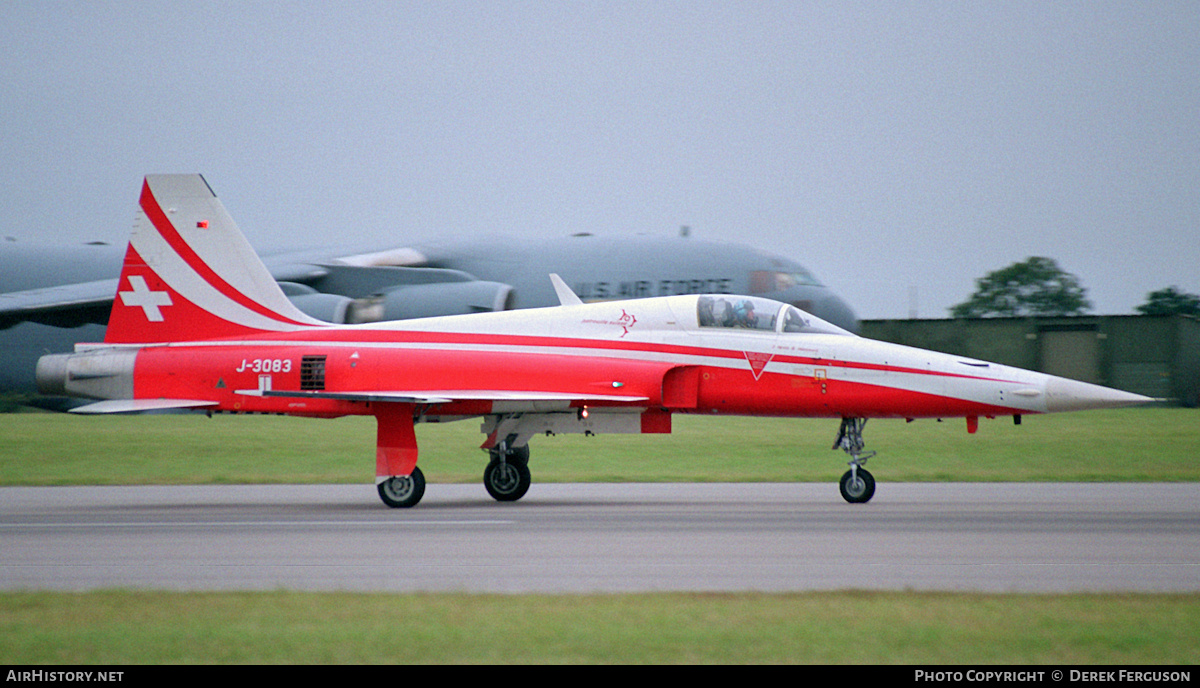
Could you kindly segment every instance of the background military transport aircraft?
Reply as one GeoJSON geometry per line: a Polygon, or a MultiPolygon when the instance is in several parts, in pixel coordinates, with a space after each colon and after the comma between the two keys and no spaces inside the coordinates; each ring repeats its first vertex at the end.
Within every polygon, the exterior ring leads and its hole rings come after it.
{"type": "Polygon", "coordinates": [[[793,306],[766,298],[722,294],[684,295],[584,304],[557,275],[550,280],[562,306],[351,325],[334,325],[304,314],[289,300],[251,248],[205,181],[198,175],[147,176],[104,342],[79,346],[76,353],[42,356],[36,370],[43,391],[102,400],[73,410],[82,413],[132,412],[168,408],[231,412],[263,412],[318,417],[373,415],[377,420],[376,480],[380,497],[389,507],[413,507],[424,494],[414,423],[484,417],[485,487],[497,501],[519,500],[530,486],[528,440],[541,433],[669,433],[673,413],[841,418],[836,444],[851,457],[840,488],[847,502],[867,502],[876,483],[861,464],[874,453],[864,451],[862,431],[868,417],[965,417],[972,433],[980,417],[1112,407],[1151,401],[1145,397],[1020,369],[864,339],[793,306]]]}
{"type": "MultiPolygon", "coordinates": [[[[745,246],[677,237],[579,235],[519,243],[498,239],[372,250],[325,247],[264,253],[264,263],[295,307],[313,318],[335,323],[356,323],[550,306],[558,303],[546,274],[557,272],[587,301],[716,292],[752,294],[790,303],[850,331],[858,330],[853,310],[799,263],[745,246]]],[[[0,239],[0,391],[34,392],[33,368],[39,355],[70,351],[77,342],[101,341],[117,287],[124,247],[101,243],[67,246],[0,239]]]]}

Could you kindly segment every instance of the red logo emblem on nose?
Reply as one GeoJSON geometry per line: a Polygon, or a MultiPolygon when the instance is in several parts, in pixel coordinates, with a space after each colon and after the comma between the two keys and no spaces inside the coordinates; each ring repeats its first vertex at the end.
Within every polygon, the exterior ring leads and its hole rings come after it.
{"type": "Polygon", "coordinates": [[[745,351],[744,355],[747,360],[756,381],[760,378],[766,366],[773,358],[773,354],[757,352],[751,352],[745,351]]]}

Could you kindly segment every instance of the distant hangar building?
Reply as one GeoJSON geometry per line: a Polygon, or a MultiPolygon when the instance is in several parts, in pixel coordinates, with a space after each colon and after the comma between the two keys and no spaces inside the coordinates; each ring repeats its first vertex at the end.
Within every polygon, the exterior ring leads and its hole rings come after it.
{"type": "Polygon", "coordinates": [[[1200,318],[1182,315],[1157,316],[1133,315],[1125,316],[1096,316],[946,319],[924,320],[862,320],[860,326],[861,335],[874,339],[991,361],[1084,381],[1162,399],[1188,407],[1200,407],[1200,318]]]}

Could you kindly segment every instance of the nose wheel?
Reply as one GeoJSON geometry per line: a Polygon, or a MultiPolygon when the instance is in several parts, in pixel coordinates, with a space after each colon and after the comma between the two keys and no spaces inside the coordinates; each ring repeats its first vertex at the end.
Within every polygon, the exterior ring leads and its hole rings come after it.
{"type": "Polygon", "coordinates": [[[875,451],[864,451],[865,444],[863,433],[867,418],[843,418],[833,449],[841,449],[850,455],[849,469],[841,478],[839,485],[842,497],[849,503],[865,503],[873,497],[875,490],[875,481],[872,475],[861,465],[875,455],[875,451]]]}
{"type": "Polygon", "coordinates": [[[875,481],[873,477],[865,468],[852,468],[841,477],[839,488],[842,496],[848,503],[864,503],[870,500],[875,490],[875,481]]]}

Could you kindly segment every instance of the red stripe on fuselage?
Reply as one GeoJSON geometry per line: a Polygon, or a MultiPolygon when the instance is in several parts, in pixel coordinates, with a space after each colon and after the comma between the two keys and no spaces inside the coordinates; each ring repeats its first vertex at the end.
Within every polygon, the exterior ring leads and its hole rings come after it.
{"type": "MultiPolygon", "coordinates": [[[[669,407],[673,412],[794,417],[950,417],[964,415],[1004,415],[1015,410],[994,404],[862,381],[808,378],[784,373],[767,373],[754,381],[750,370],[700,364],[695,395],[683,406],[661,397],[664,377],[678,362],[595,356],[540,354],[516,351],[450,351],[434,349],[403,350],[365,347],[355,352],[343,347],[333,349],[297,342],[293,345],[149,347],[139,356],[135,397],[215,399],[226,410],[294,413],[298,415],[370,414],[371,404],[323,399],[267,398],[235,394],[237,390],[256,389],[264,373],[273,377],[272,390],[300,390],[302,355],[326,355],[325,369],[326,392],[350,392],[491,389],[495,390],[555,392],[583,396],[619,393],[647,397],[645,402],[610,401],[597,398],[585,403],[595,406],[669,407]]],[[[428,415],[481,415],[493,412],[490,401],[465,400],[429,406],[428,415]]]]}
{"type": "MultiPolygon", "coordinates": [[[[531,335],[482,334],[401,330],[329,328],[286,333],[254,335],[237,340],[253,346],[274,342],[284,345],[294,345],[302,342],[317,345],[324,343],[342,346],[391,344],[466,347],[510,347],[517,350],[529,348],[609,351],[714,358],[745,362],[744,351],[672,344],[662,344],[623,340],[619,341],[531,335]]],[[[819,368],[834,368],[1015,384],[1020,381],[993,377],[808,356],[785,355],[776,353],[771,363],[813,366],[819,368]]],[[[201,345],[207,342],[194,342],[201,345]]]]}

